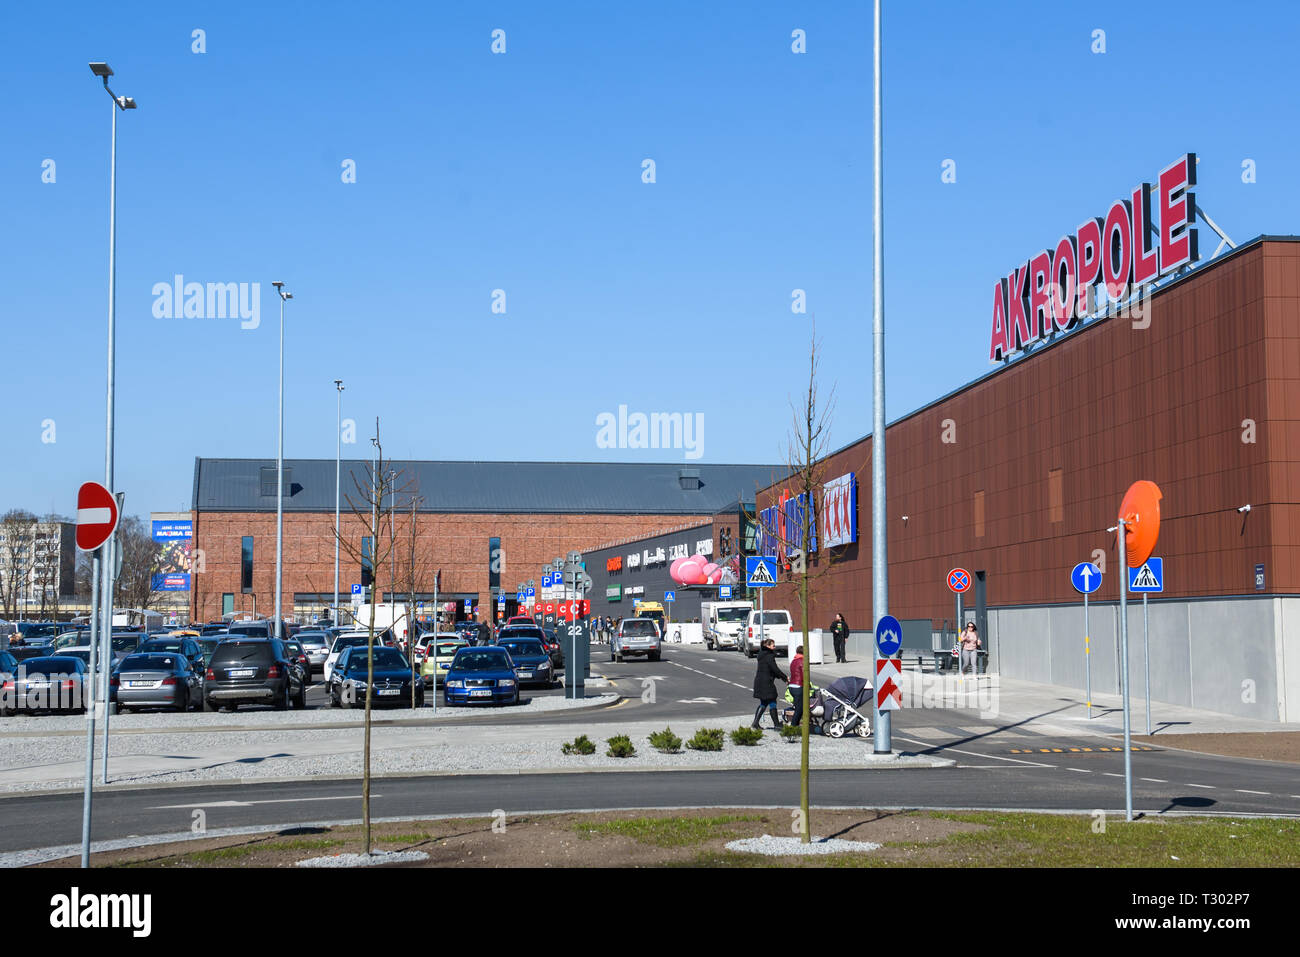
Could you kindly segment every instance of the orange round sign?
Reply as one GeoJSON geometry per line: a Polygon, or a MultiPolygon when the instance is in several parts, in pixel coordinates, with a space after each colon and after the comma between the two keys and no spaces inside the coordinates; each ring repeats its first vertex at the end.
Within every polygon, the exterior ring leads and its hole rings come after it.
{"type": "Polygon", "coordinates": [[[1153,552],[1158,538],[1160,523],[1160,503],[1162,495],[1157,485],[1149,480],[1139,480],[1131,486],[1123,499],[1119,512],[1119,518],[1124,521],[1126,557],[1128,566],[1136,568],[1144,564],[1153,552]]]}

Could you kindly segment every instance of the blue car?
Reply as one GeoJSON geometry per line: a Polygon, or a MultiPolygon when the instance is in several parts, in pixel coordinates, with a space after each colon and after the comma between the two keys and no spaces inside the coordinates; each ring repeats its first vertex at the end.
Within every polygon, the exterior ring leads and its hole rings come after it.
{"type": "Polygon", "coordinates": [[[447,705],[475,703],[518,703],[519,695],[515,665],[506,649],[499,646],[470,646],[458,651],[446,675],[444,686],[444,700],[447,705]]]}
{"type": "Polygon", "coordinates": [[[525,683],[537,683],[549,688],[557,678],[550,655],[541,639],[533,637],[502,637],[498,639],[499,646],[505,648],[515,666],[517,679],[521,685],[525,683]]]}

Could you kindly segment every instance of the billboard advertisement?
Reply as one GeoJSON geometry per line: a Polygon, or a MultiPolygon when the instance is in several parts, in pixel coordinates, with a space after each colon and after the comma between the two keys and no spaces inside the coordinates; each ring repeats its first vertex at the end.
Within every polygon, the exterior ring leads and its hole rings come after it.
{"type": "Polygon", "coordinates": [[[190,591],[191,554],[193,535],[191,520],[156,521],[152,523],[152,538],[160,547],[156,565],[152,578],[152,588],[156,591],[190,591]]]}
{"type": "Polygon", "coordinates": [[[851,472],[825,483],[823,494],[821,516],[823,541],[829,548],[857,541],[857,502],[855,474],[851,472]]]}

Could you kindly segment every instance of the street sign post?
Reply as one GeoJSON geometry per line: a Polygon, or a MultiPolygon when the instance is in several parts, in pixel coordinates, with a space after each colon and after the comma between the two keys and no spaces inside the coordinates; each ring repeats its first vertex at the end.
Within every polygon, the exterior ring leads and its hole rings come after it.
{"type": "Polygon", "coordinates": [[[760,648],[765,639],[764,589],[776,586],[777,580],[777,564],[775,556],[746,556],[746,583],[748,587],[759,589],[760,635],[760,648]]]}
{"type": "Polygon", "coordinates": [[[719,600],[730,600],[732,597],[732,586],[728,585],[719,585],[719,600]]]}
{"type": "Polygon", "coordinates": [[[900,622],[893,616],[886,614],[879,619],[875,631],[875,646],[876,650],[875,665],[876,678],[874,686],[877,713],[901,709],[901,660],[894,657],[901,649],[902,631],[900,622]]]}
{"type": "Polygon", "coordinates": [[[1152,735],[1151,722],[1150,674],[1149,661],[1148,595],[1154,592],[1158,593],[1163,591],[1163,559],[1151,556],[1138,568],[1129,568],[1129,591],[1142,593],[1143,599],[1143,632],[1147,736],[1152,735]]]}
{"type": "MultiPolygon", "coordinates": [[[[946,579],[947,586],[955,595],[955,612],[954,627],[959,640],[964,627],[963,614],[963,593],[969,589],[971,584],[971,575],[967,569],[960,567],[954,567],[948,573],[946,579]]],[[[978,675],[978,655],[976,655],[974,670],[978,675]]],[[[960,658],[959,660],[959,676],[960,674],[960,658]]]]}
{"type": "Polygon", "coordinates": [[[1083,594],[1084,610],[1084,652],[1087,683],[1087,709],[1088,719],[1092,718],[1089,621],[1088,596],[1100,588],[1103,576],[1099,567],[1091,563],[1079,563],[1071,570],[1071,581],[1074,588],[1083,594]]]}
{"type": "Polygon", "coordinates": [[[875,639],[882,658],[893,658],[901,646],[902,627],[898,620],[894,616],[884,615],[878,622],[875,631],[875,639]]]}

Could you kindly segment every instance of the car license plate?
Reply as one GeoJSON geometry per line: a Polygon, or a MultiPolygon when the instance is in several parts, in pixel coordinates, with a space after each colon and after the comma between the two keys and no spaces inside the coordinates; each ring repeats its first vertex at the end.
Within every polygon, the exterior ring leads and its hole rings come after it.
{"type": "Polygon", "coordinates": [[[517,673],[518,677],[523,678],[531,678],[534,674],[530,671],[518,671],[517,673]]]}
{"type": "Polygon", "coordinates": [[[490,697],[493,692],[489,689],[485,689],[483,690],[472,690],[470,693],[472,697],[490,697]]]}
{"type": "Polygon", "coordinates": [[[158,686],[158,683],[153,681],[147,681],[134,680],[126,682],[128,687],[137,688],[154,688],[158,686]]]}
{"type": "Polygon", "coordinates": [[[394,696],[400,693],[400,689],[379,689],[378,694],[382,696],[394,696]]]}
{"type": "Polygon", "coordinates": [[[233,678],[250,677],[255,674],[255,669],[241,669],[237,670],[232,670],[228,672],[229,677],[233,678]]]}

